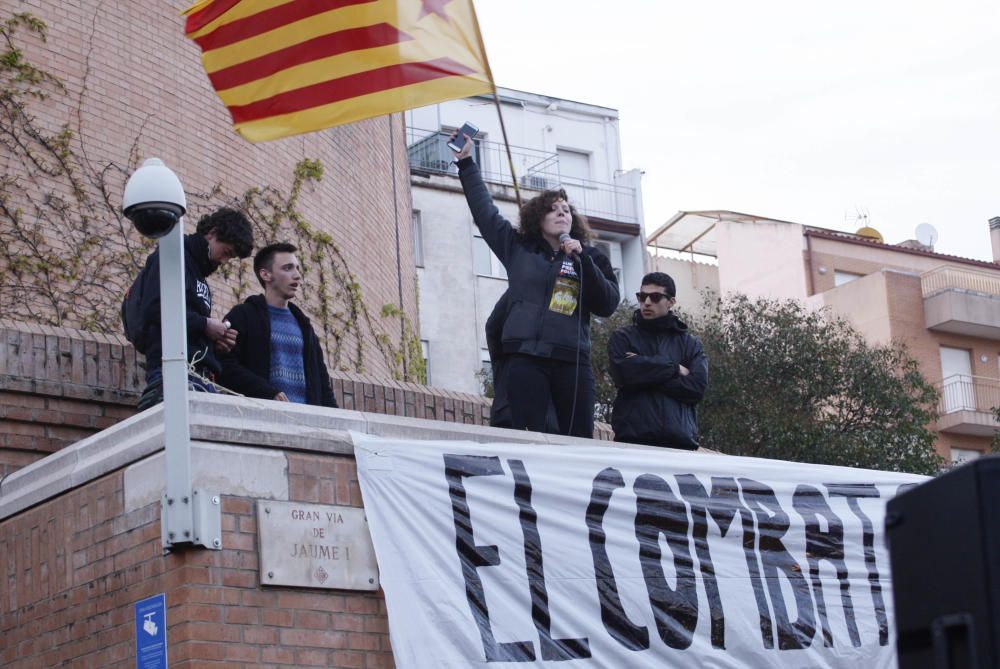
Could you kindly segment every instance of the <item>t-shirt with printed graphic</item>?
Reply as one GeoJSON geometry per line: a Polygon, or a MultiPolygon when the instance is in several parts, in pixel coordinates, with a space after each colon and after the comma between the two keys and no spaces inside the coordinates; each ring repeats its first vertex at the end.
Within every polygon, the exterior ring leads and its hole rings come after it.
{"type": "Polygon", "coordinates": [[[285,394],[290,402],[306,403],[306,383],[303,356],[303,337],[301,329],[290,309],[270,306],[268,308],[271,322],[270,381],[273,386],[285,394]]]}
{"type": "Polygon", "coordinates": [[[200,299],[203,304],[205,309],[210,313],[212,306],[212,299],[211,290],[207,282],[200,280],[196,281],[195,289],[197,298],[200,299]]]}
{"type": "Polygon", "coordinates": [[[564,258],[559,275],[554,285],[549,307],[550,311],[567,315],[572,315],[578,305],[580,289],[580,280],[571,258],[564,258]]]}

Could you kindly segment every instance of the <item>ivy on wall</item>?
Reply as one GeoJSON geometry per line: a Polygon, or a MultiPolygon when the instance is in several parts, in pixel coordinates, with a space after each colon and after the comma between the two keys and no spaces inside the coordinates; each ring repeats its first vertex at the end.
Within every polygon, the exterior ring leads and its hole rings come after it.
{"type": "MultiPolygon", "coordinates": [[[[45,42],[46,24],[28,13],[16,13],[0,23],[3,52],[0,56],[0,315],[9,318],[94,331],[121,332],[119,308],[125,290],[152,249],[152,243],[138,235],[120,211],[120,196],[128,176],[138,165],[140,132],[121,164],[113,162],[98,166],[90,161],[79,129],[82,94],[77,106],[77,125],[48,128],[31,113],[31,106],[69,95],[61,80],[28,61],[17,41],[22,35],[45,42]]],[[[319,160],[304,159],[295,166],[287,192],[273,185],[261,185],[234,196],[221,182],[204,193],[187,193],[192,217],[223,205],[240,207],[253,222],[257,246],[283,240],[297,245],[305,279],[298,304],[311,316],[333,369],[366,372],[365,342],[371,342],[395,378],[422,383],[425,377],[419,337],[399,305],[388,304],[373,312],[342,250],[331,235],[311,224],[301,210],[301,202],[323,178],[324,168],[319,160]],[[392,322],[402,333],[394,340],[385,329],[392,322]]],[[[234,267],[223,268],[223,276],[237,301],[260,290],[248,262],[234,267]]]]}

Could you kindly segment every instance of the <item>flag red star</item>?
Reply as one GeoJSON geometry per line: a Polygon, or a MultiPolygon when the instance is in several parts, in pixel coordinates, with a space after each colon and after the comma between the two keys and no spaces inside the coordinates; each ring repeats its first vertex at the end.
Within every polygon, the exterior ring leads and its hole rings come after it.
{"type": "Polygon", "coordinates": [[[448,22],[448,18],[444,8],[452,0],[421,0],[422,10],[418,19],[420,19],[430,14],[434,14],[448,22]]]}

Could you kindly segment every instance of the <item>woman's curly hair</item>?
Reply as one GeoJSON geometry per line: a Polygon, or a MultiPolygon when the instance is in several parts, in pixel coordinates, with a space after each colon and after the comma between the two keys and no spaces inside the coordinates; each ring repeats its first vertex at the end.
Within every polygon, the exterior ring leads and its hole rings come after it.
{"type": "MultiPolygon", "coordinates": [[[[541,238],[541,223],[544,217],[551,209],[554,202],[561,199],[570,202],[564,189],[555,190],[547,190],[530,200],[522,206],[519,212],[520,225],[519,232],[524,238],[541,238]]],[[[585,216],[577,212],[574,206],[570,204],[572,222],[570,236],[584,243],[589,242],[595,236],[589,225],[585,216]]]]}

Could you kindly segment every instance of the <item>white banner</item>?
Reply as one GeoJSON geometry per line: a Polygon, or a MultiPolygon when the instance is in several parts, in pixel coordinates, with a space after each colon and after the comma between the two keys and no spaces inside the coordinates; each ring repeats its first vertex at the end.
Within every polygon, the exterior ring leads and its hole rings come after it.
{"type": "Polygon", "coordinates": [[[584,668],[722,667],[867,668],[895,667],[891,581],[883,528],[886,501],[923,476],[656,449],[386,440],[353,433],[359,478],[386,599],[393,652],[398,669],[538,666],[584,668]]]}

